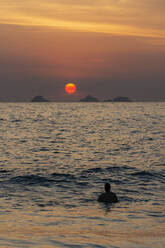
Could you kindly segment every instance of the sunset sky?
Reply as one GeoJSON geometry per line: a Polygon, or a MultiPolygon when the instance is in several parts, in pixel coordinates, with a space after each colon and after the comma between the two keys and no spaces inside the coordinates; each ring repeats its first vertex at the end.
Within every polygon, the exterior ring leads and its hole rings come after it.
{"type": "Polygon", "coordinates": [[[95,96],[101,99],[113,98],[120,95],[129,97],[135,100],[165,100],[165,0],[54,0],[0,0],[0,101],[28,101],[36,95],[42,95],[51,100],[65,101],[76,100],[88,94],[95,96]],[[65,84],[70,82],[76,83],[77,91],[74,95],[67,95],[64,89],[65,84]]]}

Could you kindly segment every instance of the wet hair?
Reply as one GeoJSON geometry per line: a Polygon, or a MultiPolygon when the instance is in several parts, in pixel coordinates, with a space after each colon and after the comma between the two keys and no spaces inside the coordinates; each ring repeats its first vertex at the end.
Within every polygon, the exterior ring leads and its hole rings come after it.
{"type": "Polygon", "coordinates": [[[104,187],[107,194],[110,190],[111,188],[111,187],[109,183],[105,183],[105,186],[104,187]]]}

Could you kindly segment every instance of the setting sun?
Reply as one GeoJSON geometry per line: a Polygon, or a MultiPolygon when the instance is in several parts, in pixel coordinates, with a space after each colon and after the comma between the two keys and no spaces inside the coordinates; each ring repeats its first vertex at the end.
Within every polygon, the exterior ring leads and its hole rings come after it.
{"type": "Polygon", "coordinates": [[[65,89],[66,93],[71,94],[75,93],[76,91],[76,85],[72,83],[69,83],[65,85],[65,89]]]}

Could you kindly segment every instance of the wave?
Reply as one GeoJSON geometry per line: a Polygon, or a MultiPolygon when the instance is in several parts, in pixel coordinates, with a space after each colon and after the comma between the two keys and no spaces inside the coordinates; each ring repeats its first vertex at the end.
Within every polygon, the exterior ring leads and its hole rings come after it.
{"type": "Polygon", "coordinates": [[[104,170],[100,167],[94,167],[96,168],[92,168],[85,170],[83,170],[82,173],[85,174],[98,173],[100,173],[104,170]]]}
{"type": "Polygon", "coordinates": [[[66,183],[68,183],[68,185],[74,183],[82,185],[80,181],[79,183],[79,178],[77,181],[77,178],[73,175],[69,174],[57,173],[51,173],[53,174],[49,174],[46,176],[42,176],[35,174],[18,176],[10,178],[9,183],[13,184],[31,185],[37,186],[37,185],[41,186],[45,186],[48,187],[55,184],[58,186],[62,187],[66,187],[66,183]]]}
{"type": "Polygon", "coordinates": [[[4,177],[7,177],[11,179],[5,181],[10,184],[29,185],[50,187],[54,185],[61,188],[70,188],[74,187],[83,188],[89,187],[87,188],[95,187],[94,185],[100,184],[104,184],[107,180],[111,183],[120,187],[120,185],[125,185],[124,187],[135,184],[143,186],[146,186],[146,184],[156,184],[157,182],[164,183],[165,177],[164,175],[154,171],[137,170],[137,169],[125,165],[123,166],[110,166],[105,168],[97,167],[92,168],[80,171],[76,171],[72,174],[73,173],[63,173],[55,172],[53,173],[40,175],[36,174],[12,176],[11,171],[5,170],[4,169],[0,170],[1,178],[4,183],[4,177]]]}
{"type": "Polygon", "coordinates": [[[153,177],[154,176],[153,173],[152,173],[148,171],[137,171],[139,172],[135,172],[131,173],[132,176],[145,177],[153,177]]]}
{"type": "Polygon", "coordinates": [[[61,173],[52,173],[51,176],[56,179],[66,179],[69,180],[67,179],[71,180],[69,179],[74,180],[77,178],[75,176],[71,174],[61,173]]]}
{"type": "Polygon", "coordinates": [[[112,172],[123,172],[127,171],[127,172],[131,170],[135,170],[135,168],[124,165],[123,166],[119,165],[121,166],[110,166],[105,169],[106,170],[112,172]]]}
{"type": "Polygon", "coordinates": [[[10,179],[10,183],[18,184],[29,185],[43,185],[48,186],[49,184],[53,182],[53,180],[49,179],[46,177],[41,176],[37,175],[26,175],[24,176],[17,176],[10,179]]]}
{"type": "Polygon", "coordinates": [[[135,170],[135,168],[124,165],[122,166],[111,166],[103,168],[101,167],[96,167],[85,170],[84,170],[81,172],[85,174],[100,173],[106,173],[107,171],[110,172],[123,172],[133,170],[135,170]]]}
{"type": "Polygon", "coordinates": [[[146,181],[149,180],[158,180],[164,182],[165,178],[165,176],[159,173],[152,171],[153,172],[149,171],[144,171],[144,170],[142,171],[134,172],[130,174],[131,176],[136,177],[139,179],[146,180],[146,181]]]}

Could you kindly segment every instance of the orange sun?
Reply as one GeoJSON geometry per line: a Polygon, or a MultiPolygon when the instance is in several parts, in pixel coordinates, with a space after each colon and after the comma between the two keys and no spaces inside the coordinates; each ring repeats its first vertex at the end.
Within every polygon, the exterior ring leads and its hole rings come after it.
{"type": "Polygon", "coordinates": [[[65,85],[65,89],[66,93],[71,94],[72,94],[76,92],[76,85],[73,83],[69,83],[65,85]]]}

